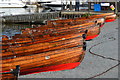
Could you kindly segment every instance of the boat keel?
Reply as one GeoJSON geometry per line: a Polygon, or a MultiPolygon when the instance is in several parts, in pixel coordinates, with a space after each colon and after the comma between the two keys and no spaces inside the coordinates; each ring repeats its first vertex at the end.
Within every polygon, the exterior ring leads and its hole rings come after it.
{"type": "Polygon", "coordinates": [[[86,40],[91,40],[97,37],[99,35],[95,35],[93,36],[88,36],[87,35],[86,40]]]}
{"type": "Polygon", "coordinates": [[[107,19],[109,20],[105,20],[105,22],[112,22],[116,20],[117,19],[107,19]]]}
{"type": "Polygon", "coordinates": [[[20,71],[20,75],[24,75],[38,73],[43,72],[54,71],[58,71],[65,70],[72,69],[80,65],[80,62],[75,62],[77,63],[71,63],[63,64],[52,66],[45,67],[39,68],[37,68],[25,70],[20,71]]]}

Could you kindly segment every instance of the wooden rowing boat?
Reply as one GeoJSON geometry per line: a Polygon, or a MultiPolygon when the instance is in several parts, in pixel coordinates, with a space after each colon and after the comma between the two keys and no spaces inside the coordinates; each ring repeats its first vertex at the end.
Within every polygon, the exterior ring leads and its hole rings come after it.
{"type": "MultiPolygon", "coordinates": [[[[35,37],[36,35],[32,34],[32,38],[29,37],[29,38],[24,37],[27,33],[23,36],[21,37],[22,36],[17,36],[17,35],[11,40],[2,41],[2,52],[6,53],[8,50],[5,50],[9,48],[9,47],[13,48],[16,47],[20,47],[36,43],[48,42],[54,40],[54,41],[59,40],[63,39],[61,38],[67,38],[65,39],[72,38],[78,36],[79,36],[86,33],[85,29],[86,31],[87,29],[87,33],[86,40],[89,40],[94,38],[98,36],[100,32],[100,30],[99,25],[97,25],[93,23],[91,23],[88,28],[88,25],[81,26],[80,28],[77,26],[73,27],[75,28],[72,27],[74,29],[76,28],[81,30],[74,30],[70,29],[70,27],[66,28],[66,29],[65,28],[60,28],[57,27],[56,29],[60,29],[58,30],[63,32],[59,33],[59,34],[57,33],[56,35],[56,33],[51,35],[50,33],[46,35],[45,34],[43,38],[43,34],[42,37],[35,37]],[[72,31],[69,32],[69,30],[73,30],[72,31]],[[64,29],[65,29],[65,31],[65,33],[64,31],[63,33],[64,29]],[[75,33],[74,35],[73,37],[73,33],[75,33]],[[67,33],[66,31],[67,28],[67,32],[68,31],[67,33]]],[[[35,27],[35,29],[31,29],[33,32],[34,30],[38,31],[39,33],[39,28],[37,28],[37,30],[36,29],[35,27]]],[[[37,32],[34,33],[36,34],[37,33],[38,36],[38,33],[37,32]]],[[[10,53],[8,54],[12,54],[14,53],[10,53]]]]}
{"type": "Polygon", "coordinates": [[[83,45],[82,41],[83,43],[82,39],[83,40],[80,35],[80,38],[78,37],[71,38],[57,41],[55,41],[40,43],[26,44],[27,45],[16,47],[18,46],[10,47],[7,49],[6,48],[6,52],[2,53],[2,57],[3,59],[7,57],[15,57],[28,55],[35,54],[46,51],[46,52],[49,51],[50,51],[63,48],[67,48],[76,46],[76,44],[83,45]]]}
{"type": "Polygon", "coordinates": [[[87,23],[81,26],[77,23],[70,25],[72,24],[69,24],[59,27],[58,26],[53,28],[49,25],[50,27],[47,26],[46,29],[40,28],[33,28],[25,30],[24,30],[22,34],[16,35],[10,40],[9,39],[7,36],[3,36],[3,43],[1,43],[4,48],[2,51],[2,56],[0,57],[3,57],[1,61],[2,61],[2,66],[0,66],[2,69],[1,73],[8,72],[10,72],[10,69],[15,69],[17,65],[19,65],[21,69],[19,70],[21,71],[20,75],[31,74],[29,73],[39,72],[54,71],[70,69],[74,68],[79,65],[84,57],[85,52],[86,48],[86,44],[84,40],[85,38],[85,36],[81,36],[86,33],[86,30],[88,30],[87,33],[88,33],[87,36],[92,36],[96,34],[98,35],[100,31],[99,25],[96,25],[98,24],[91,22],[93,23],[87,23]],[[52,33],[50,32],[51,28],[53,32],[52,33]],[[39,30],[38,31],[38,32],[35,31],[39,30]],[[31,33],[32,31],[32,35],[31,33]]]}
{"type": "Polygon", "coordinates": [[[107,16],[104,18],[106,18],[105,22],[112,22],[116,20],[117,16],[118,15],[114,14],[112,15],[107,16]]]}
{"type": "MultiPolygon", "coordinates": [[[[78,25],[71,26],[71,25],[64,26],[62,27],[63,26],[59,27],[53,27],[45,26],[45,29],[44,26],[36,28],[28,28],[23,31],[22,34],[18,34],[14,36],[13,36],[11,40],[6,40],[6,39],[2,41],[3,46],[4,45],[8,44],[12,44],[25,43],[35,41],[38,39],[43,38],[48,38],[46,37],[50,38],[51,37],[50,35],[54,36],[54,35],[56,36],[57,34],[57,36],[61,34],[68,34],[65,32],[69,32],[69,34],[74,32],[78,32],[81,31],[79,32],[83,31],[81,32],[88,30],[88,32],[87,37],[95,36],[99,34],[100,32],[99,25],[95,25],[97,24],[93,22],[89,23],[86,23],[78,25]],[[93,32],[94,30],[94,34],[93,32]]],[[[87,40],[89,39],[85,39],[87,40]]]]}
{"type": "Polygon", "coordinates": [[[61,24],[72,23],[85,21],[86,22],[92,22],[90,21],[94,22],[92,21],[97,21],[97,24],[98,22],[101,26],[102,27],[103,26],[105,22],[111,22],[115,20],[117,16],[115,15],[117,14],[111,13],[103,13],[105,14],[94,15],[86,17],[79,18],[69,19],[55,20],[48,21],[47,24],[52,24],[50,23],[59,24],[63,23],[61,24]],[[104,18],[104,19],[103,20],[103,18],[104,18]]]}
{"type": "Polygon", "coordinates": [[[46,52],[42,52],[38,54],[34,55],[30,55],[18,57],[11,59],[9,59],[5,60],[7,59],[2,60],[2,65],[1,67],[3,71],[7,71],[11,69],[15,69],[16,64],[17,65],[20,65],[21,66],[21,70],[26,69],[37,67],[42,66],[42,67],[44,66],[48,66],[52,64],[53,65],[57,65],[58,63],[60,64],[64,64],[62,63],[64,59],[65,62],[68,58],[68,62],[69,61],[71,62],[70,58],[77,57],[78,59],[80,55],[84,52],[83,47],[82,45],[79,45],[79,47],[75,46],[77,47],[68,48],[60,49],[52,51],[46,52]],[[49,62],[50,61],[52,62],[49,62]]]}
{"type": "Polygon", "coordinates": [[[95,25],[97,24],[93,22],[87,23],[83,21],[81,22],[83,23],[71,24],[70,23],[68,24],[60,25],[59,27],[59,24],[55,25],[50,24],[53,25],[51,27],[48,25],[43,26],[36,28],[30,28],[29,30],[25,30],[24,29],[23,34],[27,34],[30,33],[34,35],[35,37],[34,32],[37,36],[38,34],[35,33],[40,32],[38,33],[43,32],[47,34],[48,33],[53,33],[54,31],[59,32],[68,31],[76,29],[82,30],[86,31],[84,30],[88,30],[88,35],[86,36],[90,37],[88,36],[93,36],[91,35],[91,31],[92,29],[92,33],[93,35],[93,29],[95,33],[98,34],[99,34],[99,29],[100,31],[99,26],[100,25],[95,25]]]}
{"type": "Polygon", "coordinates": [[[20,75],[23,75],[38,72],[54,71],[71,69],[77,67],[81,62],[84,57],[86,48],[85,37],[86,31],[78,30],[80,29],[74,29],[76,30],[68,31],[70,30],[66,31],[66,30],[62,32],[52,33],[43,36],[31,38],[23,37],[23,36],[27,34],[21,34],[19,38],[15,37],[11,40],[9,40],[7,36],[3,36],[3,40],[4,38],[2,45],[7,47],[3,49],[2,56],[1,54],[2,59],[0,62],[2,70],[1,73],[3,74],[2,79],[3,77],[3,80],[8,78],[9,79],[14,79],[16,80],[16,76],[12,74],[5,74],[3,73],[8,73],[12,72],[10,71],[11,69],[15,70],[16,66],[19,65],[20,67],[20,75]],[[29,42],[25,41],[26,38],[32,40],[29,42]],[[19,41],[23,39],[23,43],[22,41],[19,41]],[[18,43],[17,41],[18,38],[18,43]]]}
{"type": "MultiPolygon", "coordinates": [[[[33,44],[25,46],[12,48],[8,48],[7,50],[8,52],[12,51],[14,54],[13,53],[11,57],[10,54],[11,53],[2,53],[2,55],[7,54],[5,58],[3,55],[4,58],[0,61],[2,65],[3,66],[0,66],[2,69],[1,73],[10,72],[10,69],[15,69],[18,64],[20,67],[20,75],[23,75],[38,72],[54,71],[70,69],[77,67],[81,62],[84,57],[85,52],[86,48],[86,44],[83,37],[82,36],[78,36],[76,37],[67,39],[65,38],[61,40],[58,40],[45,43],[41,43],[33,44]],[[27,50],[28,54],[25,54],[27,50]],[[19,52],[20,50],[20,54],[19,52]],[[19,54],[19,58],[18,56],[19,54]],[[36,53],[38,54],[35,54],[36,53]],[[22,55],[23,54],[25,55],[22,55]],[[15,57],[16,56],[18,57],[15,57]]],[[[2,79],[4,80],[4,78],[2,79]]]]}
{"type": "Polygon", "coordinates": [[[1,75],[1,80],[18,80],[18,75],[19,77],[20,68],[18,64],[16,67],[16,69],[14,69],[8,72],[3,72],[1,75]]]}
{"type": "Polygon", "coordinates": [[[67,25],[67,24],[64,26],[58,27],[60,26],[52,27],[48,28],[50,27],[44,28],[44,26],[36,28],[31,28],[28,30],[26,30],[22,33],[24,34],[26,34],[30,33],[35,36],[36,35],[40,34],[37,32],[47,31],[46,34],[53,33],[54,31],[58,32],[69,31],[77,29],[84,31],[88,30],[86,31],[89,31],[87,33],[86,40],[89,40],[95,38],[95,36],[98,36],[100,32],[100,26],[99,28],[100,25],[95,24],[97,23],[91,22],[89,23],[84,23],[79,25],[75,25],[71,26],[72,25],[67,25]],[[39,34],[36,34],[37,33],[39,34]]]}
{"type": "Polygon", "coordinates": [[[12,74],[2,74],[1,76],[1,80],[17,80],[17,77],[12,74]]]}
{"type": "Polygon", "coordinates": [[[100,25],[104,24],[105,20],[103,17],[95,16],[97,17],[90,16],[88,17],[77,18],[71,19],[67,19],[55,20],[47,21],[47,23],[48,25],[53,24],[69,24],[73,25],[75,24],[79,24],[82,23],[80,24],[92,22],[96,22],[98,24],[102,24],[100,25]]]}
{"type": "Polygon", "coordinates": [[[16,64],[17,65],[20,65],[20,75],[31,74],[29,73],[38,72],[54,71],[62,70],[71,69],[77,67],[81,62],[84,56],[85,52],[84,52],[82,47],[80,46],[78,47],[68,48],[60,50],[58,50],[47,52],[41,53],[36,55],[28,56],[13,58],[15,59],[2,60],[3,62],[2,67],[1,67],[3,71],[4,73],[4,71],[9,72],[10,69],[15,69],[16,64]]]}
{"type": "Polygon", "coordinates": [[[115,13],[103,13],[105,14],[94,15],[89,17],[104,17],[105,18],[105,22],[111,22],[116,20],[117,16],[115,13]]]}
{"type": "Polygon", "coordinates": [[[27,38],[23,36],[22,37],[20,36],[16,36],[18,37],[14,36],[16,37],[11,40],[2,41],[2,42],[1,45],[2,43],[2,48],[5,49],[9,47],[12,47],[17,46],[15,47],[23,46],[29,44],[39,43],[52,41],[55,40],[53,41],[58,41],[64,38],[66,39],[73,38],[78,36],[82,36],[82,35],[87,33],[84,31],[77,30],[73,30],[71,31],[67,31],[59,33],[48,34],[44,35],[40,35],[36,37],[35,38],[35,34],[34,36],[28,37],[27,38]]]}

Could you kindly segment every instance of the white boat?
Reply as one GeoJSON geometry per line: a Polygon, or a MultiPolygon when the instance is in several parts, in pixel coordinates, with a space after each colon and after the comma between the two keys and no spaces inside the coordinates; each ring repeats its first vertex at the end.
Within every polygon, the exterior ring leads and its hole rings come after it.
{"type": "MultiPolygon", "coordinates": [[[[70,1],[53,1],[55,2],[47,3],[43,3],[43,6],[54,7],[59,7],[63,6],[67,5],[65,4],[70,5],[70,1]]],[[[72,5],[75,5],[75,1],[72,1],[72,5]]]]}
{"type": "Polygon", "coordinates": [[[55,1],[53,0],[37,0],[38,3],[49,3],[55,1]]]}
{"type": "Polygon", "coordinates": [[[25,7],[27,5],[21,1],[23,0],[0,0],[0,8],[10,8],[15,7],[13,8],[18,7],[16,8],[21,7],[25,7]]]}
{"type": "Polygon", "coordinates": [[[86,2],[88,1],[86,0],[54,0],[50,3],[44,3],[42,4],[44,8],[45,7],[61,7],[65,6],[67,9],[70,5],[70,1],[71,1],[73,9],[75,6],[77,1],[78,3],[79,1],[80,6],[81,5],[86,2]]]}

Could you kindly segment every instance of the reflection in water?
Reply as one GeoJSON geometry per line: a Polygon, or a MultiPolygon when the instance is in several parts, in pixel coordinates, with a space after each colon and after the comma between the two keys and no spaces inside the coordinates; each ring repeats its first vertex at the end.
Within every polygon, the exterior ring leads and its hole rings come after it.
{"type": "Polygon", "coordinates": [[[10,37],[10,36],[14,36],[16,34],[20,34],[22,32],[19,30],[27,28],[32,28],[32,25],[26,24],[3,24],[2,27],[2,35],[6,35],[10,37]]]}
{"type": "MultiPolygon", "coordinates": [[[[29,24],[3,24],[2,27],[2,33],[0,33],[0,35],[7,35],[9,37],[14,36],[16,34],[21,34],[21,29],[30,28],[34,27],[33,26],[29,24]]],[[[0,36],[0,40],[1,42],[1,38],[0,36]]],[[[37,25],[36,24],[36,26],[37,26],[37,25]]]]}
{"type": "MultiPolygon", "coordinates": [[[[12,15],[25,14],[37,13],[46,12],[50,12],[50,9],[44,10],[42,9],[44,8],[31,7],[27,7],[29,8],[0,8],[0,16],[8,15],[12,15]]],[[[33,26],[29,24],[2,24],[2,32],[0,32],[0,35],[7,35],[8,37],[13,36],[16,34],[20,34],[21,33],[20,29],[30,28],[33,26]]],[[[1,36],[0,39],[1,41],[1,36]]]]}
{"type": "MultiPolygon", "coordinates": [[[[27,8],[0,8],[0,16],[8,15],[12,15],[25,14],[37,13],[41,13],[43,10],[43,8],[33,7],[29,7],[27,8]]],[[[23,29],[33,27],[29,24],[2,24],[2,32],[0,32],[0,35],[7,35],[8,37],[13,36],[16,34],[20,34],[21,33],[20,29],[23,29]]],[[[0,36],[0,40],[1,42],[1,38],[0,36]]]]}

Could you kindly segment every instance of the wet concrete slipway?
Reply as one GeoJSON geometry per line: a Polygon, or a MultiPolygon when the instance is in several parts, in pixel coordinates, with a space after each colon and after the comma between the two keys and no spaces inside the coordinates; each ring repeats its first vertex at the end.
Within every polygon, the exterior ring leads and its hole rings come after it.
{"type": "MultiPolygon", "coordinates": [[[[34,74],[26,75],[18,77],[21,78],[19,79],[24,78],[88,78],[101,73],[110,68],[118,64],[118,62],[116,61],[111,60],[102,58],[94,55],[90,54],[89,50],[92,46],[97,44],[101,42],[104,42],[98,45],[93,47],[91,50],[93,53],[101,55],[108,57],[115,58],[113,59],[118,59],[118,25],[119,27],[118,23],[120,22],[117,18],[117,20],[113,22],[105,23],[104,27],[101,28],[101,32],[99,36],[91,41],[87,41],[87,49],[86,54],[81,64],[76,68],[71,70],[67,70],[54,72],[46,72],[34,74]]],[[[100,76],[99,76],[95,78],[118,78],[118,76],[120,77],[118,74],[119,69],[117,68],[119,67],[115,67],[115,68],[104,74],[100,76]]],[[[43,79],[39,79],[41,80],[43,79]]],[[[106,79],[108,80],[110,79],[106,79]]]]}

